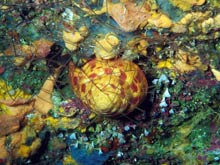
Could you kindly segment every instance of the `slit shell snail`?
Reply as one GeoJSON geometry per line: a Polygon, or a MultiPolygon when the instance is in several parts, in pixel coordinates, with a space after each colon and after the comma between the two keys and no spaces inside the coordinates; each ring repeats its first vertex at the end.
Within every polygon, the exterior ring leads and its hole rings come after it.
{"type": "MultiPolygon", "coordinates": [[[[127,114],[133,111],[138,105],[146,94],[148,88],[147,81],[143,72],[136,64],[130,61],[117,58],[104,59],[100,57],[103,55],[106,57],[105,51],[103,54],[104,49],[101,56],[99,53],[94,60],[88,61],[85,65],[80,68],[75,67],[75,65],[71,62],[69,65],[69,76],[72,88],[77,97],[81,99],[83,103],[98,115],[111,116],[117,116],[121,114],[127,114]]],[[[99,41],[99,44],[102,44],[103,50],[105,47],[105,41],[107,41],[105,35],[105,39],[99,41]]],[[[110,37],[114,39],[114,35],[110,37]]],[[[109,44],[108,47],[108,54],[109,52],[109,44]]]]}

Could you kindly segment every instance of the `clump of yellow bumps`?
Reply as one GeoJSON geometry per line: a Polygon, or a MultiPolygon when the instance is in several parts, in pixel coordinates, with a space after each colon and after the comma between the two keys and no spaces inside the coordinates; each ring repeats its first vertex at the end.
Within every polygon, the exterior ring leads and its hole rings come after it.
{"type": "Polygon", "coordinates": [[[190,10],[193,6],[199,6],[204,4],[206,0],[168,0],[175,6],[176,6],[184,11],[190,10]]]}
{"type": "Polygon", "coordinates": [[[71,30],[67,30],[67,29],[63,31],[63,39],[65,43],[65,46],[68,50],[73,51],[77,49],[78,49],[80,42],[84,40],[84,39],[88,34],[88,30],[86,26],[84,26],[80,27],[77,31],[72,30],[71,32],[71,30]]]}

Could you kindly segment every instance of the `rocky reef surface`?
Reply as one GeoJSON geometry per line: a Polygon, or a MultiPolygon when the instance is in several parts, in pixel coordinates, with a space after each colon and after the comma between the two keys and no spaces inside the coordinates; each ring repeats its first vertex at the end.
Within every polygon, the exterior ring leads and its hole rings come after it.
{"type": "Polygon", "coordinates": [[[220,41],[220,2],[216,0],[120,0],[34,0],[6,0],[0,2],[0,152],[0,164],[83,165],[108,165],[112,164],[127,165],[158,164],[162,165],[177,164],[220,164],[220,121],[220,41]]]}

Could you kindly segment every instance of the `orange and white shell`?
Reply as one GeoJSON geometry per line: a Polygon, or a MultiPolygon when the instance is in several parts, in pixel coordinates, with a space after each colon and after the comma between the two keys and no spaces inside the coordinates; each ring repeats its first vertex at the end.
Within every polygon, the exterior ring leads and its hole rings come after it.
{"type": "Polygon", "coordinates": [[[80,69],[75,67],[73,63],[70,63],[69,68],[69,75],[71,83],[73,90],[77,97],[81,99],[84,104],[89,107],[92,111],[98,115],[112,116],[116,116],[122,114],[126,114],[132,112],[142,100],[146,93],[148,88],[147,81],[143,72],[137,65],[130,61],[121,59],[103,60],[97,58],[88,62],[80,69]]]}

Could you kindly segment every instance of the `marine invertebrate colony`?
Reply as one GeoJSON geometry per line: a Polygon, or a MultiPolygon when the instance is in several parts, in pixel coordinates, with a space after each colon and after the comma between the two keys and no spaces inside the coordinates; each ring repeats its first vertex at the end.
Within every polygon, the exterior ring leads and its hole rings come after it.
{"type": "Polygon", "coordinates": [[[199,6],[204,4],[205,2],[205,0],[170,0],[170,1],[173,5],[178,7],[185,11],[189,10],[194,6],[199,6]]]}
{"type": "Polygon", "coordinates": [[[23,65],[27,63],[31,60],[36,59],[44,58],[49,54],[51,46],[53,45],[53,42],[50,41],[43,38],[40,39],[35,41],[34,41],[32,45],[21,45],[19,44],[10,46],[9,48],[4,51],[4,54],[10,56],[14,57],[14,64],[18,66],[23,65]]]}
{"type": "MultiPolygon", "coordinates": [[[[110,0],[104,0],[103,3],[103,7],[99,10],[92,10],[88,8],[82,8],[82,10],[86,12],[89,15],[95,15],[93,14],[99,15],[104,13],[108,13],[117,23],[122,30],[126,32],[132,32],[138,29],[142,29],[148,24],[155,26],[159,28],[169,28],[172,26],[172,22],[170,18],[166,15],[162,13],[157,11],[150,5],[153,5],[147,2],[143,2],[140,4],[137,3],[132,1],[127,1],[121,0],[120,2],[116,3],[115,3],[110,0]]],[[[81,7],[76,3],[73,4],[77,6],[77,7],[81,7]]]]}

